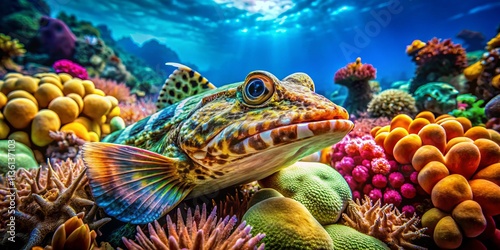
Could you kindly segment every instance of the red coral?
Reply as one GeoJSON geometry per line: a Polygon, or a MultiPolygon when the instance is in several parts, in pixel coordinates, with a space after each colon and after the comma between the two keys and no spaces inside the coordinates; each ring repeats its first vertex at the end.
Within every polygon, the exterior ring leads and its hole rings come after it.
{"type": "Polygon", "coordinates": [[[334,82],[338,84],[348,86],[348,85],[357,81],[368,81],[376,78],[376,69],[370,64],[361,64],[361,58],[358,57],[355,62],[350,63],[346,66],[338,70],[335,74],[334,78],[334,82]]]}
{"type": "Polygon", "coordinates": [[[88,74],[86,69],[82,66],[76,63],[66,59],[62,59],[55,62],[52,67],[53,67],[56,73],[65,73],[69,74],[74,77],[80,78],[80,79],[84,80],[88,79],[88,74]]]}

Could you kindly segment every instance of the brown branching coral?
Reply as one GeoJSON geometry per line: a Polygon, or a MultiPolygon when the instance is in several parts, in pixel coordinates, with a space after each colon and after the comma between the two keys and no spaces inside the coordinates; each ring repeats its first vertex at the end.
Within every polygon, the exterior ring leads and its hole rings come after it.
{"type": "Polygon", "coordinates": [[[0,72],[6,70],[21,71],[20,66],[15,63],[12,59],[13,57],[22,56],[26,51],[23,44],[19,43],[18,39],[12,39],[11,37],[4,34],[0,34],[0,72]]]}
{"type": "Polygon", "coordinates": [[[215,207],[207,217],[206,204],[200,209],[197,205],[193,214],[190,208],[187,212],[187,217],[185,221],[182,218],[181,210],[177,209],[177,224],[173,223],[171,217],[167,214],[167,225],[168,235],[156,220],[153,225],[148,223],[149,238],[139,226],[137,227],[136,242],[129,239],[123,238],[123,242],[128,249],[189,249],[193,250],[204,249],[264,249],[264,244],[258,245],[265,235],[259,234],[252,237],[251,232],[252,227],[243,222],[233,231],[233,229],[237,222],[236,216],[231,217],[227,216],[223,219],[217,220],[217,212],[215,207]]]}
{"type": "Polygon", "coordinates": [[[374,205],[370,199],[366,194],[362,203],[359,199],[356,202],[350,201],[347,212],[342,214],[345,225],[349,226],[361,232],[372,236],[386,243],[392,249],[407,249],[422,250],[426,248],[412,244],[413,241],[422,237],[429,237],[423,233],[428,229],[426,228],[418,228],[419,218],[415,215],[409,219],[403,214],[392,204],[386,204],[381,206],[380,198],[374,205]]]}
{"type": "MultiPolygon", "coordinates": [[[[14,209],[16,228],[16,240],[14,248],[19,249],[30,249],[34,246],[43,244],[46,236],[55,231],[57,227],[78,213],[84,211],[86,215],[83,220],[88,223],[91,230],[96,230],[109,221],[110,218],[96,219],[97,207],[91,199],[86,187],[88,183],[85,174],[85,167],[82,161],[78,160],[74,163],[69,160],[54,168],[50,165],[30,170],[20,169],[12,176],[8,176],[0,182],[0,197],[2,201],[0,205],[0,218],[2,226],[6,225],[10,217],[9,204],[11,197],[14,197],[15,204],[14,209]]],[[[4,234],[2,245],[8,244],[8,234],[4,234]]],[[[7,228],[0,228],[0,232],[5,232],[7,228]]]]}
{"type": "Polygon", "coordinates": [[[48,147],[46,151],[46,156],[50,158],[50,162],[53,166],[57,166],[68,159],[70,159],[74,162],[76,162],[79,153],[85,141],[77,136],[71,131],[50,131],[49,136],[54,140],[48,147]]]}

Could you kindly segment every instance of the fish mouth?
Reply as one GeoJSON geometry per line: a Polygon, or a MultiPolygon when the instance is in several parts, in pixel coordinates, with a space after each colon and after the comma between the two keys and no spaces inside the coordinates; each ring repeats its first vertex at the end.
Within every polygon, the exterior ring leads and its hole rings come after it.
{"type": "Polygon", "coordinates": [[[223,140],[223,133],[217,134],[208,144],[206,149],[210,155],[217,157],[219,155],[226,155],[226,160],[236,160],[243,157],[265,151],[271,148],[284,146],[293,143],[299,143],[308,140],[312,141],[309,145],[312,150],[306,150],[314,152],[337,142],[353,129],[354,125],[352,121],[345,119],[327,119],[296,123],[275,127],[264,131],[255,133],[239,140],[227,141],[223,140]],[[220,143],[221,140],[226,143],[220,143]]]}
{"type": "MultiPolygon", "coordinates": [[[[278,127],[249,136],[231,147],[230,151],[232,148],[237,149],[242,147],[245,149],[246,153],[259,152],[271,147],[277,147],[291,143],[299,142],[323,135],[331,135],[332,139],[324,138],[317,138],[327,141],[323,142],[318,142],[319,145],[331,145],[343,137],[353,129],[354,125],[352,121],[340,119],[334,119],[328,120],[306,122],[288,125],[278,127]],[[330,141],[336,141],[330,144],[330,141]]],[[[324,147],[319,146],[319,150],[324,147]]]]}

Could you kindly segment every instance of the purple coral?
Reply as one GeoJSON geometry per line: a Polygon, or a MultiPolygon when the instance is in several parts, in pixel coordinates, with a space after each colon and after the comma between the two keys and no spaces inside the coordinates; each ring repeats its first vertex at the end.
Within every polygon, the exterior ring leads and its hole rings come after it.
{"type": "Polygon", "coordinates": [[[42,16],[40,20],[40,28],[39,30],[41,43],[44,50],[53,60],[64,59],[68,59],[72,58],[75,50],[76,37],[69,28],[63,21],[46,16],[42,16]]]}
{"type": "Polygon", "coordinates": [[[86,69],[78,64],[71,61],[69,60],[64,59],[56,61],[53,65],[53,67],[56,73],[65,73],[69,74],[74,77],[84,80],[88,79],[88,74],[86,69]]]}

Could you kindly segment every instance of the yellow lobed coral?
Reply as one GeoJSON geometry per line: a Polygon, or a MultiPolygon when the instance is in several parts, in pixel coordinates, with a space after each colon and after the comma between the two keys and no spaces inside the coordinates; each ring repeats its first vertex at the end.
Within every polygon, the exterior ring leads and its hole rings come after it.
{"type": "Polygon", "coordinates": [[[388,89],[383,91],[379,94],[374,96],[374,97],[368,104],[368,114],[372,117],[385,117],[392,118],[399,114],[413,114],[417,112],[415,104],[415,99],[408,93],[402,90],[394,89],[388,89]]]}
{"type": "Polygon", "coordinates": [[[499,32],[496,36],[489,41],[488,42],[486,48],[486,50],[489,50],[487,51],[500,47],[500,34],[499,32]]]}
{"type": "Polygon", "coordinates": [[[418,40],[414,40],[411,44],[406,47],[406,54],[410,55],[416,52],[422,48],[426,46],[426,43],[422,41],[417,39],[418,40]]]}
{"type": "Polygon", "coordinates": [[[33,76],[29,76],[16,73],[8,73],[0,84],[0,126],[0,139],[6,139],[10,134],[20,131],[24,131],[30,134],[28,143],[43,148],[53,141],[49,135],[49,131],[58,131],[62,129],[66,131],[72,131],[80,137],[88,141],[96,141],[115,130],[125,128],[125,122],[119,117],[120,111],[116,98],[103,95],[102,91],[95,88],[91,81],[74,78],[65,73],[40,73],[33,76]],[[113,120],[113,126],[109,125],[113,120]]]}
{"type": "Polygon", "coordinates": [[[15,63],[12,60],[13,57],[22,56],[26,51],[23,44],[19,43],[18,39],[13,39],[9,36],[0,33],[0,70],[4,70],[7,69],[17,71],[21,71],[20,66],[15,63]]]}

